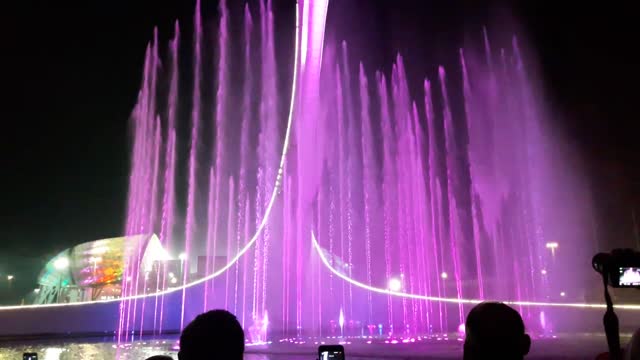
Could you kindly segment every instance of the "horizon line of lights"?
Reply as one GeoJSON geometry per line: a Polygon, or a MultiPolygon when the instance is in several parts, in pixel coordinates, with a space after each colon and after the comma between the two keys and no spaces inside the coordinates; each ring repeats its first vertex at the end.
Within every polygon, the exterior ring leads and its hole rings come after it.
{"type": "Polygon", "coordinates": [[[157,297],[184,290],[190,287],[200,284],[217,277],[222,274],[230,268],[253,246],[264,229],[273,207],[276,199],[279,193],[279,189],[282,183],[283,171],[289,147],[297,89],[299,58],[299,3],[296,2],[295,56],[290,103],[286,129],[282,152],[279,163],[279,167],[274,186],[269,202],[264,215],[255,233],[250,240],[226,265],[213,273],[207,276],[183,285],[149,294],[140,294],[111,299],[95,300],[83,302],[44,304],[18,305],[0,306],[0,311],[6,310],[27,309],[34,309],[54,307],[79,306],[109,303],[146,298],[157,297]]]}
{"type": "MultiPolygon", "coordinates": [[[[420,300],[442,302],[462,304],[477,304],[492,299],[473,299],[451,298],[422,295],[409,293],[376,287],[365,284],[349,277],[334,268],[323,253],[314,233],[312,229],[311,234],[311,240],[315,250],[323,264],[335,275],[353,285],[372,292],[404,298],[420,300]]],[[[519,301],[502,300],[497,300],[509,305],[522,306],[557,307],[584,308],[589,308],[606,309],[606,304],[596,303],[575,303],[553,302],[519,301]]],[[[632,310],[640,310],[640,304],[621,304],[613,306],[617,309],[632,310]]]]}

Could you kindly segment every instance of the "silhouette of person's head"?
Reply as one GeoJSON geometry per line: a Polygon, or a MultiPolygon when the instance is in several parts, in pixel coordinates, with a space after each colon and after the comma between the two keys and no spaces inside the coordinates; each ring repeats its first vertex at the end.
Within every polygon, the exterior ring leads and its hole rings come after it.
{"type": "Polygon", "coordinates": [[[155,355],[145,359],[148,360],[172,360],[174,359],[170,356],[166,355],[155,355]]]}
{"type": "Polygon", "coordinates": [[[180,337],[180,350],[178,354],[179,360],[195,360],[210,359],[241,360],[243,357],[245,342],[244,332],[240,324],[234,315],[225,310],[213,310],[208,312],[198,315],[191,323],[184,328],[180,337]]]}
{"type": "Polygon", "coordinates": [[[502,303],[492,302],[484,302],[475,306],[467,316],[465,327],[464,360],[488,359],[507,360],[523,359],[530,349],[531,339],[525,332],[524,323],[519,313],[512,308],[502,303]]]}

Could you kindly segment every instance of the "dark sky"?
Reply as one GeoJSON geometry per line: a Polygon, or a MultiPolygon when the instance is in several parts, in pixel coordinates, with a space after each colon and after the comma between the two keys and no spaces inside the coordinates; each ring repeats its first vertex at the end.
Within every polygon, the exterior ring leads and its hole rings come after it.
{"type": "MultiPolygon", "coordinates": [[[[50,255],[77,243],[121,234],[127,187],[129,143],[129,114],[136,99],[145,47],[151,37],[154,25],[161,26],[161,34],[167,34],[175,17],[190,22],[194,0],[33,1],[23,0],[4,6],[0,13],[0,57],[2,64],[0,116],[2,123],[0,146],[1,165],[0,236],[0,303],[8,300],[6,273],[16,274],[12,298],[34,287],[36,274],[50,255]]],[[[596,204],[602,248],[633,245],[632,208],[640,209],[640,145],[638,141],[638,58],[634,54],[637,41],[631,1],[605,5],[586,1],[570,8],[560,8],[554,2],[530,1],[500,2],[511,8],[541,62],[541,76],[549,96],[549,104],[560,120],[558,126],[579,149],[585,161],[596,204]]],[[[394,32],[412,32],[412,25],[420,25],[413,36],[418,40],[426,32],[447,24],[450,16],[456,20],[447,26],[476,26],[495,18],[491,10],[498,2],[480,1],[340,0],[347,9],[367,4],[371,16],[369,29],[377,28],[391,44],[388,56],[393,55],[394,32]],[[437,19],[430,28],[421,22],[437,19]]],[[[290,6],[291,0],[274,0],[276,9],[290,6]]],[[[204,0],[208,7],[215,9],[215,0],[204,0]]]]}

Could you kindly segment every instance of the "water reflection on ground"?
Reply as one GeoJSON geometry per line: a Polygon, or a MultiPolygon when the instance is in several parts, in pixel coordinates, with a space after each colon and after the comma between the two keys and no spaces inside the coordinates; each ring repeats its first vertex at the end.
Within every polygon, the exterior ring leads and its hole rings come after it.
{"type": "MultiPolygon", "coordinates": [[[[0,342],[0,360],[21,359],[24,352],[37,352],[40,360],[98,360],[107,359],[132,360],[145,359],[151,355],[165,354],[177,359],[176,338],[171,338],[146,340],[118,346],[110,339],[85,339],[38,341],[0,342]]],[[[462,342],[458,339],[444,340],[442,341],[427,341],[403,344],[368,343],[368,341],[348,342],[345,346],[348,360],[381,359],[395,360],[406,359],[460,359],[462,354],[462,342]]],[[[584,334],[559,336],[555,338],[535,339],[529,359],[594,359],[597,354],[606,351],[606,342],[603,334],[584,334]]],[[[248,346],[245,360],[292,360],[315,359],[316,342],[308,341],[303,344],[275,343],[270,345],[248,346]]],[[[623,344],[629,340],[625,335],[623,344]]]]}

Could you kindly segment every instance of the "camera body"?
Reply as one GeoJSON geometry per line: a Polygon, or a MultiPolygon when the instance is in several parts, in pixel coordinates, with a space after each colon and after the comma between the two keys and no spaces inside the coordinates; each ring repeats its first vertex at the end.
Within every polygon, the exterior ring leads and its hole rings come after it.
{"type": "Polygon", "coordinates": [[[631,249],[615,249],[610,253],[600,253],[595,255],[592,261],[592,265],[595,270],[604,276],[609,286],[616,288],[640,288],[640,253],[631,249]]]}

